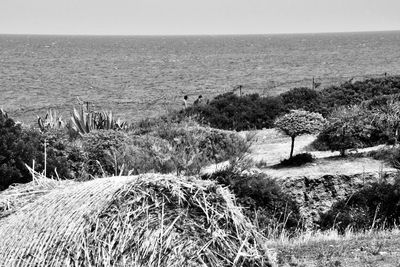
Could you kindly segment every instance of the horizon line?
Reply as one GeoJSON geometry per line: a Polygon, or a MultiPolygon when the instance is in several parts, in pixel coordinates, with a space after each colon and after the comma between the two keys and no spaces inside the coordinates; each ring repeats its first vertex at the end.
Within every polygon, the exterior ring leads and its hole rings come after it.
{"type": "Polygon", "coordinates": [[[177,34],[102,34],[80,33],[0,33],[0,35],[7,35],[22,36],[26,35],[35,36],[82,36],[105,37],[172,37],[195,36],[249,36],[272,35],[293,35],[316,34],[340,34],[363,33],[373,33],[396,32],[400,32],[400,28],[395,30],[371,30],[349,31],[330,31],[322,32],[318,31],[314,32],[288,32],[266,33],[197,33],[193,34],[189,33],[177,34]]]}

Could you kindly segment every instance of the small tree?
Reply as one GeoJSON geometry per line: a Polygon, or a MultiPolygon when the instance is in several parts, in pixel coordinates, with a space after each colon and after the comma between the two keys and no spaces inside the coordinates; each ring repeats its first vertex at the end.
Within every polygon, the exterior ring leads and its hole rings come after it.
{"type": "Polygon", "coordinates": [[[290,157],[291,159],[293,155],[295,137],[306,134],[314,134],[319,132],[325,127],[326,121],[321,114],[300,110],[292,110],[291,112],[282,116],[277,118],[274,125],[287,135],[291,137],[292,141],[291,146],[290,157]]]}
{"type": "Polygon", "coordinates": [[[10,118],[7,115],[4,111],[0,110],[0,191],[7,188],[9,186],[14,183],[25,183],[31,181],[31,176],[28,169],[26,168],[25,163],[30,164],[34,158],[37,163],[36,170],[41,170],[42,166],[40,165],[43,161],[42,149],[40,141],[40,136],[38,132],[31,131],[22,129],[21,125],[17,124],[10,118]]]}
{"type": "Polygon", "coordinates": [[[372,130],[375,128],[372,125],[373,117],[372,112],[357,105],[353,106],[347,107],[340,107],[334,111],[332,113],[329,118],[329,124],[322,134],[322,138],[326,143],[329,149],[333,151],[340,151],[341,156],[344,156],[347,149],[362,147],[366,141],[370,139],[372,130]]]}

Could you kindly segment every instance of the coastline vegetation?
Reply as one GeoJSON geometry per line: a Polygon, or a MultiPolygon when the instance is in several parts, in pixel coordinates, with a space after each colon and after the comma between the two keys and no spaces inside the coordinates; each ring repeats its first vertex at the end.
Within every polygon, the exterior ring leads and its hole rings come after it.
{"type": "MultiPolygon", "coordinates": [[[[244,164],[251,137],[242,138],[235,131],[251,130],[278,127],[293,139],[289,159],[281,163],[279,167],[296,166],[312,162],[313,158],[309,153],[293,155],[294,138],[303,134],[320,133],[312,145],[315,150],[339,151],[344,158],[349,150],[384,144],[392,145],[368,155],[389,162],[396,168],[400,168],[399,128],[400,114],[400,75],[354,82],[349,81],[340,85],[317,90],[306,88],[295,88],[276,97],[262,97],[256,94],[240,96],[230,93],[220,95],[208,102],[194,105],[159,118],[147,119],[130,125],[119,119],[115,119],[111,112],[87,110],[83,107],[72,110],[70,121],[65,121],[52,110],[44,117],[39,117],[37,125],[28,126],[17,123],[4,111],[0,111],[0,190],[4,190],[16,183],[26,183],[32,181],[32,174],[25,164],[33,167],[35,171],[57,180],[85,181],[103,177],[134,175],[149,173],[175,174],[179,176],[195,176],[205,180],[211,180],[231,190],[246,216],[264,237],[275,240],[285,237],[296,238],[310,231],[336,231],[344,235],[350,230],[356,233],[375,229],[391,230],[396,229],[400,217],[399,204],[400,178],[393,181],[384,180],[364,187],[347,198],[339,201],[327,212],[320,214],[321,219],[310,229],[302,218],[299,204],[287,194],[273,178],[258,172],[251,172],[244,164]],[[205,166],[230,161],[228,168],[209,174],[201,174],[205,166]]],[[[117,204],[125,207],[123,202],[117,204]]]]}

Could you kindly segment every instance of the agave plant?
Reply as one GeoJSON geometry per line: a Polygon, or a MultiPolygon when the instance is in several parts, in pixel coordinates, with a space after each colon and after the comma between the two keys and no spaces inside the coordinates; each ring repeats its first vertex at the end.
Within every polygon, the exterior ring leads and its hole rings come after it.
{"type": "Polygon", "coordinates": [[[59,116],[58,117],[57,111],[53,110],[49,109],[51,110],[48,110],[45,117],[44,118],[37,116],[38,118],[38,125],[41,131],[43,132],[48,130],[49,129],[58,129],[63,128],[65,127],[65,123],[63,120],[61,115],[59,116]]]}
{"type": "Polygon", "coordinates": [[[77,132],[81,135],[88,133],[93,130],[98,129],[110,130],[119,129],[124,129],[127,127],[127,123],[119,119],[115,122],[112,112],[102,111],[99,112],[95,111],[85,111],[83,106],[78,110],[74,108],[73,113],[71,117],[71,128],[77,132]]]}
{"type": "Polygon", "coordinates": [[[115,126],[116,128],[121,130],[126,129],[128,128],[128,124],[127,122],[122,120],[119,117],[116,122],[115,120],[115,126]]]}
{"type": "Polygon", "coordinates": [[[4,118],[5,119],[9,118],[8,117],[7,111],[6,113],[1,107],[0,109],[0,117],[4,118]]]}
{"type": "Polygon", "coordinates": [[[91,130],[95,129],[93,117],[93,113],[91,112],[85,112],[84,108],[82,106],[80,110],[78,110],[74,108],[73,111],[71,118],[71,127],[76,131],[81,134],[85,134],[90,132],[91,130]]]}

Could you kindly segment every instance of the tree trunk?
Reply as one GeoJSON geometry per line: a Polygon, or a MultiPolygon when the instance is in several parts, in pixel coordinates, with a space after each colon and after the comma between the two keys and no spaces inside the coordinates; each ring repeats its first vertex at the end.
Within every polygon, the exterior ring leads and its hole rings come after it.
{"type": "MultiPolygon", "coordinates": [[[[340,148],[340,155],[341,157],[345,157],[346,148],[345,147],[341,147],[343,148],[340,148]]],[[[345,131],[346,133],[345,128],[346,130],[345,126],[342,130],[342,146],[345,142],[345,131]]]]}
{"type": "Polygon", "coordinates": [[[293,136],[291,137],[292,141],[291,146],[290,159],[292,158],[294,149],[294,145],[295,137],[293,136]]]}

